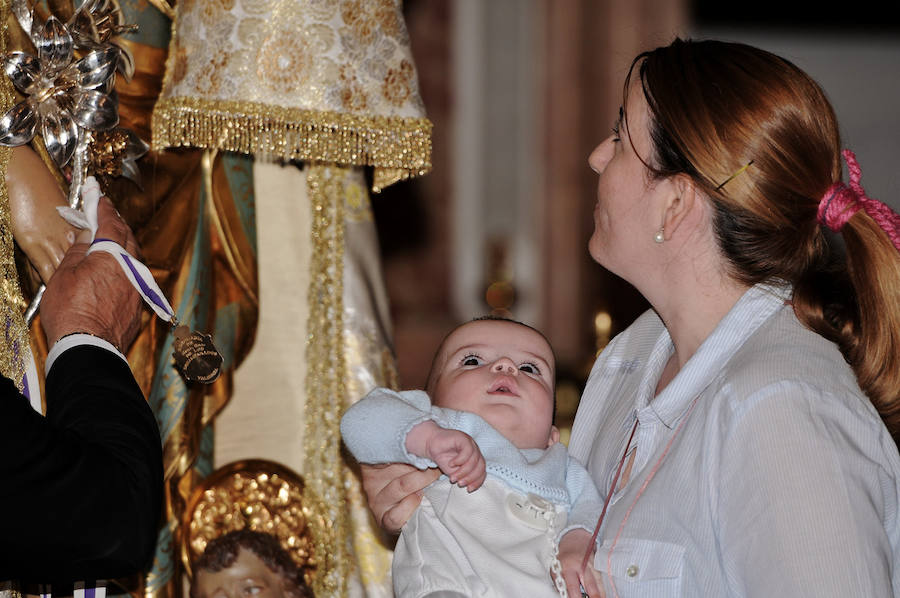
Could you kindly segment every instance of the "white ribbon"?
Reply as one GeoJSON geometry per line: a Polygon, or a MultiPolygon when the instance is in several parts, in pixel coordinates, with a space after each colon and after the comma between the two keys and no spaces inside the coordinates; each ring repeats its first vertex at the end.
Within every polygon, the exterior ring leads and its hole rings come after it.
{"type": "Polygon", "coordinates": [[[73,226],[91,231],[93,241],[88,254],[98,251],[107,252],[115,258],[133,286],[140,294],[144,300],[161,319],[171,323],[176,321],[174,312],[149,270],[144,264],[132,256],[117,242],[107,239],[96,239],[98,224],[98,205],[102,194],[99,185],[94,177],[87,177],[82,186],[82,194],[83,212],[67,207],[58,207],[57,209],[62,217],[73,226]]]}

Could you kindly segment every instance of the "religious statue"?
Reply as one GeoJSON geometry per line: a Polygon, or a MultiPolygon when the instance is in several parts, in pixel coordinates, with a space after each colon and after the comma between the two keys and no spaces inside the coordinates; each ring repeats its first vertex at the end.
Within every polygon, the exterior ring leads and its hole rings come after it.
{"type": "MultiPolygon", "coordinates": [[[[391,386],[395,378],[387,307],[368,192],[430,170],[430,123],[425,118],[399,0],[184,0],[174,7],[162,0],[98,0],[107,10],[121,10],[122,22],[139,26],[116,41],[132,56],[129,75],[114,79],[120,127],[153,146],[145,156],[128,162],[136,177],[101,180],[103,189],[136,233],[146,263],[183,325],[209,334],[224,358],[219,377],[210,385],[187,383],[171,357],[177,338],[169,325],[147,313],[141,333],[126,355],[159,422],[165,457],[166,509],[155,561],[138,593],[157,597],[180,596],[182,567],[175,553],[184,504],[197,482],[213,470],[213,421],[227,403],[232,403],[216,424],[215,442],[225,458],[256,450],[301,472],[328,523],[314,540],[324,559],[314,587],[318,595],[390,596],[389,553],[365,508],[359,483],[341,456],[338,425],[343,408],[375,386],[391,386]]],[[[0,366],[11,379],[26,380],[25,346],[35,358],[32,370],[40,371],[45,350],[36,317],[29,336],[22,313],[74,237],[74,229],[56,216],[55,207],[66,203],[71,173],[59,168],[40,134],[28,147],[0,148],[0,261],[4,279],[2,307],[7,341],[0,366]]],[[[2,51],[36,51],[10,12],[9,0],[0,0],[0,16],[4,25],[2,51]]],[[[69,0],[49,0],[35,8],[35,22],[53,15],[66,24],[76,12],[69,0]]],[[[3,112],[21,101],[9,80],[0,85],[3,112]]]]}
{"type": "Polygon", "coordinates": [[[210,598],[217,596],[239,597],[251,592],[262,598],[313,598],[312,592],[306,583],[299,569],[275,537],[267,533],[244,529],[230,532],[213,540],[194,565],[194,578],[191,588],[191,598],[210,598]]]}

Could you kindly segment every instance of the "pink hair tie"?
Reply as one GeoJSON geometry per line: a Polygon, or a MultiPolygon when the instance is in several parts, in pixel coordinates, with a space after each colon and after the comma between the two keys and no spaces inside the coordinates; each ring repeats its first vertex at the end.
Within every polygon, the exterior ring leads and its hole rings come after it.
{"type": "Polygon", "coordinates": [[[900,252],[900,215],[894,213],[892,209],[881,201],[868,197],[860,183],[861,170],[854,153],[847,148],[841,152],[848,166],[850,182],[848,186],[839,181],[830,186],[820,201],[817,216],[819,222],[838,233],[856,212],[863,209],[885,232],[896,249],[900,252]]]}

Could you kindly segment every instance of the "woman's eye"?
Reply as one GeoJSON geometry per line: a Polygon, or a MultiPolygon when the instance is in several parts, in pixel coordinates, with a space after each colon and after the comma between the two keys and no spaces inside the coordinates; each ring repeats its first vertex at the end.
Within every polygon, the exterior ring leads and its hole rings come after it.
{"type": "Polygon", "coordinates": [[[535,364],[531,363],[524,363],[519,366],[519,370],[531,374],[540,375],[540,370],[535,364]]]}
{"type": "Polygon", "coordinates": [[[262,591],[262,587],[254,585],[255,586],[249,586],[244,588],[243,594],[246,596],[253,596],[257,595],[262,591]]]}
{"type": "Polygon", "coordinates": [[[476,355],[466,355],[462,360],[461,365],[466,366],[477,366],[482,364],[482,361],[480,357],[476,355]]]}
{"type": "Polygon", "coordinates": [[[624,110],[620,106],[618,118],[612,128],[612,132],[614,136],[613,142],[620,142],[620,124],[623,120],[624,116],[624,110]]]}

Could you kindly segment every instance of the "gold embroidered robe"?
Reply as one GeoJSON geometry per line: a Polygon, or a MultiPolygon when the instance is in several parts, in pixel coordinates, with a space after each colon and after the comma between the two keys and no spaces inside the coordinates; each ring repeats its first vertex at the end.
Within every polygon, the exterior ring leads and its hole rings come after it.
{"type": "Polygon", "coordinates": [[[178,4],[163,90],[153,116],[154,147],[189,146],[253,154],[260,262],[260,323],[257,342],[236,376],[235,395],[216,421],[217,461],[245,457],[263,457],[285,463],[305,476],[307,490],[320,497],[329,526],[318,531],[316,553],[323,556],[314,586],[321,596],[390,596],[389,554],[369,516],[356,478],[341,453],[338,423],[344,409],[375,385],[393,385],[394,373],[387,308],[364,169],[371,165],[375,191],[397,180],[425,173],[430,167],[430,123],[425,119],[399,0],[218,0],[178,4]]]}

